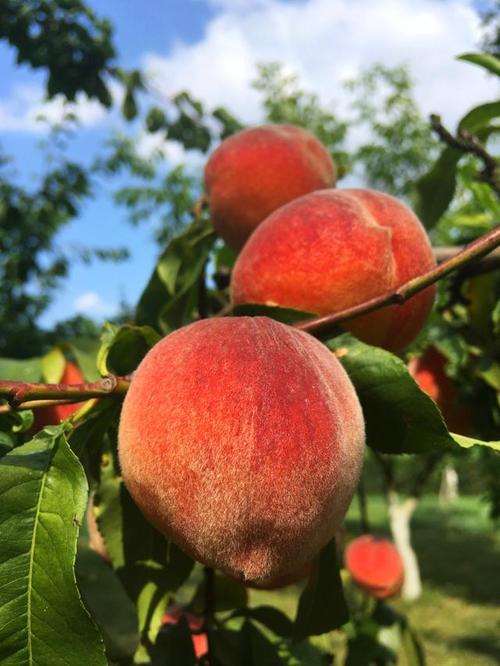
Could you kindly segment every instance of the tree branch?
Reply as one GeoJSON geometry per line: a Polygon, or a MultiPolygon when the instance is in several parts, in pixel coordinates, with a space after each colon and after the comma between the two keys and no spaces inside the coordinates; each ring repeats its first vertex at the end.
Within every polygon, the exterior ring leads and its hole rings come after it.
{"type": "Polygon", "coordinates": [[[28,383],[16,381],[0,381],[0,398],[5,398],[12,409],[23,408],[28,401],[55,400],[61,400],[67,403],[75,403],[92,398],[111,397],[123,397],[130,386],[130,380],[125,377],[118,377],[114,375],[110,375],[93,383],[71,384],[28,383]]]}
{"type": "Polygon", "coordinates": [[[456,270],[488,254],[500,245],[500,226],[472,242],[461,251],[431,270],[407,282],[395,290],[389,291],[379,296],[331,315],[320,316],[297,322],[291,325],[301,330],[312,333],[325,332],[336,327],[340,323],[385,307],[391,305],[401,305],[416,294],[456,270]]]}
{"type": "MultiPolygon", "coordinates": [[[[473,276],[488,272],[494,271],[500,268],[500,246],[482,258],[464,266],[460,270],[460,275],[467,277],[473,276]]],[[[464,246],[442,246],[438,247],[433,247],[433,252],[437,263],[442,263],[455,256],[464,249],[464,246]]]]}
{"type": "Polygon", "coordinates": [[[466,153],[472,154],[478,157],[483,163],[484,167],[480,175],[480,180],[489,184],[496,193],[500,196],[500,165],[497,159],[487,151],[477,136],[463,129],[459,130],[457,136],[453,136],[442,124],[440,116],[432,113],[430,117],[431,126],[442,141],[451,147],[466,153]]]}
{"type": "Polygon", "coordinates": [[[410,495],[415,498],[419,498],[423,490],[426,483],[436,467],[443,457],[443,453],[439,452],[430,456],[426,459],[422,468],[416,476],[414,480],[412,489],[410,495]]]}

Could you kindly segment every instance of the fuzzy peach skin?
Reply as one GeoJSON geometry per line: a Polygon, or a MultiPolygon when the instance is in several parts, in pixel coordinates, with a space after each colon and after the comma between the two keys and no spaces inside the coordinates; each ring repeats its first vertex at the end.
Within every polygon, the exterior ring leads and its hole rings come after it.
{"type": "Polygon", "coordinates": [[[272,212],[284,204],[308,192],[334,186],[336,181],[335,165],[326,148],[308,131],[292,125],[275,125],[256,127],[242,131],[223,141],[208,160],[205,170],[205,188],[208,196],[212,220],[216,232],[231,246],[237,250],[241,248],[255,228],[272,212]]]}
{"type": "Polygon", "coordinates": [[[309,562],[302,566],[297,570],[292,571],[291,573],[268,580],[264,583],[252,582],[247,583],[247,586],[255,589],[271,591],[283,588],[300,582],[309,577],[317,564],[316,558],[313,562],[309,562]]]}
{"type": "Polygon", "coordinates": [[[402,559],[395,545],[390,540],[372,535],[365,535],[351,541],[345,552],[345,565],[353,580],[357,585],[365,590],[369,595],[379,599],[387,598],[398,593],[402,586],[404,579],[404,571],[402,559]]]}
{"type": "MultiPolygon", "coordinates": [[[[355,189],[335,190],[330,189],[308,194],[278,209],[261,224],[244,247],[234,267],[231,284],[233,304],[253,303],[280,305],[323,315],[335,313],[368,300],[394,288],[436,266],[432,249],[423,226],[409,208],[391,196],[372,190],[355,189]]],[[[421,329],[432,307],[435,289],[431,286],[403,304],[382,309],[346,322],[344,327],[366,342],[394,351],[401,349],[411,342],[421,329]]]]}
{"type": "MultiPolygon", "coordinates": [[[[57,425],[61,422],[66,419],[83,406],[84,402],[67,404],[45,407],[34,411],[34,422],[32,428],[32,432],[37,432],[46,426],[51,425],[57,425]]],[[[71,362],[67,361],[62,375],[58,383],[67,384],[79,384],[85,381],[81,372],[77,366],[71,362]]]]}
{"type": "Polygon", "coordinates": [[[449,429],[454,432],[466,435],[472,434],[472,421],[470,411],[461,401],[457,385],[449,378],[445,371],[447,359],[436,347],[430,346],[420,357],[412,359],[408,364],[408,370],[419,386],[421,390],[428,394],[437,404],[449,429]]]}
{"type": "Polygon", "coordinates": [[[243,581],[268,582],[297,570],[313,558],[338,529],[357,485],[364,448],[364,424],[359,402],[349,378],[336,358],[313,337],[265,317],[205,319],[169,334],[148,353],[134,375],[123,406],[119,430],[119,456],[125,484],[140,509],[153,525],[197,560],[243,581]]]}

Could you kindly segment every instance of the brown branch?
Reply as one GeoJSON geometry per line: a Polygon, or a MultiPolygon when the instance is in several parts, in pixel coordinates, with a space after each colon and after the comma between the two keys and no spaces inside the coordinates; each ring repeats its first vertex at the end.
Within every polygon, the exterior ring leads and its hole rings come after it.
{"type": "Polygon", "coordinates": [[[0,381],[0,398],[5,399],[12,408],[16,409],[25,405],[28,401],[53,400],[62,400],[67,403],[77,403],[92,398],[115,397],[122,397],[129,388],[130,382],[129,378],[110,375],[93,383],[71,384],[53,384],[12,381],[0,381]]]}
{"type": "Polygon", "coordinates": [[[466,153],[474,155],[480,159],[484,165],[480,175],[480,180],[489,184],[496,193],[500,196],[500,165],[497,159],[487,151],[477,136],[464,129],[458,131],[457,136],[453,136],[442,124],[440,116],[431,113],[430,119],[432,128],[443,142],[451,147],[466,153]]]}
{"type": "Polygon", "coordinates": [[[456,270],[488,254],[500,245],[500,227],[497,227],[468,245],[462,250],[433,269],[407,282],[395,290],[386,292],[379,296],[336,313],[300,321],[291,325],[301,330],[312,333],[326,332],[343,322],[390,305],[401,305],[419,292],[456,270]]]}
{"type": "MultiPolygon", "coordinates": [[[[500,268],[500,248],[496,248],[486,256],[470,264],[467,264],[459,270],[462,276],[469,277],[489,272],[494,271],[500,268]]],[[[442,263],[455,256],[458,252],[462,251],[465,247],[449,246],[443,246],[439,247],[433,247],[433,252],[437,263],[442,263]]]]}

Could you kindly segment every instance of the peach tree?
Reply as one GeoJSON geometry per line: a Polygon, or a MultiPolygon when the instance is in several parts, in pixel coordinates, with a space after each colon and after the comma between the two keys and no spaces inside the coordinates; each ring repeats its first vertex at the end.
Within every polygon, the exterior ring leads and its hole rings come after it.
{"type": "MultiPolygon", "coordinates": [[[[467,455],[475,464],[498,465],[498,369],[499,285],[497,273],[499,166],[487,145],[498,130],[499,102],[493,101],[470,110],[454,135],[434,116],[432,124],[444,147],[429,171],[416,185],[413,204],[422,222],[438,245],[456,245],[440,264],[421,266],[419,271],[330,312],[300,310],[271,298],[234,305],[228,288],[237,255],[213,231],[214,204],[203,196],[192,209],[192,221],[167,243],[127,325],[105,324],[98,343],[91,339],[68,339],[38,358],[0,360],[0,654],[1,663],[78,664],[318,664],[332,662],[331,632],[338,630],[346,636],[345,664],[392,664],[404,653],[407,663],[424,664],[422,645],[405,618],[342,566],[344,545],[349,541],[335,521],[317,519],[322,538],[315,544],[316,532],[301,533],[291,515],[279,524],[294,561],[285,563],[280,580],[249,575],[242,581],[225,559],[225,533],[232,534],[239,518],[230,501],[197,506],[191,495],[205,472],[198,459],[186,457],[163,489],[163,466],[169,471],[168,454],[158,458],[145,444],[141,461],[141,443],[154,428],[192,427],[193,413],[181,401],[182,392],[169,384],[169,368],[153,360],[153,368],[161,373],[144,378],[136,407],[120,427],[123,400],[131,401],[142,360],[163,341],[181,340],[188,326],[228,327],[249,321],[287,332],[279,363],[266,358],[269,391],[260,401],[278,396],[272,407],[281,417],[265,422],[271,442],[277,424],[293,438],[300,412],[316,444],[317,406],[312,390],[293,402],[294,377],[282,369],[293,353],[307,357],[291,340],[307,340],[309,353],[325,359],[320,375],[329,362],[355,391],[362,411],[368,449],[384,469],[389,493],[394,491],[394,463],[404,453],[421,466],[422,475],[445,455],[467,455]],[[456,373],[471,376],[470,393],[478,410],[471,436],[450,433],[436,404],[414,381],[402,356],[361,341],[350,321],[401,311],[439,280],[437,306],[413,351],[417,354],[430,343],[438,345],[456,373]],[[183,481],[175,517],[190,529],[205,516],[205,533],[216,527],[209,558],[202,548],[190,548],[181,527],[161,524],[163,497],[182,477],[183,481]],[[302,579],[293,618],[272,605],[254,603],[250,585],[279,587],[290,582],[289,574],[302,579]],[[130,484],[122,465],[120,428],[136,429],[137,478],[130,484]],[[174,394],[167,413],[161,410],[164,386],[174,394]],[[242,315],[267,319],[241,320],[242,315]]],[[[118,78],[125,88],[123,114],[130,119],[138,115],[136,93],[142,86],[140,73],[114,69],[108,28],[75,2],[70,23],[88,49],[86,22],[101,35],[98,68],[79,73],[79,58],[52,72],[48,92],[64,91],[74,96],[79,88],[109,105],[102,72],[118,78]]],[[[197,415],[208,431],[218,431],[210,415],[220,409],[230,380],[224,377],[228,351],[237,357],[241,346],[237,335],[218,346],[216,334],[198,346],[201,360],[193,364],[187,343],[168,358],[173,370],[185,373],[194,400],[203,392],[197,415]]],[[[185,146],[207,150],[212,141],[211,126],[198,103],[185,93],[173,99],[174,117],[153,106],[145,118],[151,131],[165,130],[185,146]]],[[[283,502],[302,489],[286,485],[294,463],[304,488],[304,506],[292,505],[297,515],[308,510],[309,475],[284,452],[277,461],[266,458],[264,436],[254,483],[241,484],[241,492],[260,492],[265,507],[266,493],[275,489],[283,502]],[[265,483],[259,476],[260,470],[270,470],[265,483]]],[[[248,428],[248,412],[263,413],[248,385],[257,362],[251,342],[230,377],[250,399],[232,406],[231,434],[236,447],[248,428]]],[[[221,454],[215,468],[217,500],[244,468],[221,454]]],[[[273,542],[283,503],[272,505],[276,520],[251,524],[247,539],[273,542]]],[[[21,35],[21,54],[35,67],[44,65],[44,52],[37,52],[28,27],[21,35]]],[[[221,109],[213,111],[223,139],[242,128],[231,115],[221,109]]],[[[499,75],[498,57],[471,53],[463,58],[499,75]]],[[[102,168],[112,171],[128,158],[122,144],[102,168]]],[[[58,4],[46,1],[37,15],[42,31],[58,4]]],[[[308,452],[317,475],[337,461],[315,457],[315,449],[308,452]]],[[[339,412],[336,429],[352,427],[354,408],[339,412]]],[[[16,16],[20,5],[13,0],[5,4],[3,26],[16,16]]],[[[243,181],[258,174],[259,159],[242,174],[243,181]]],[[[63,41],[54,39],[58,58],[69,57],[63,41]]],[[[74,187],[77,196],[87,191],[87,181],[77,178],[74,187]]],[[[272,179],[290,163],[290,157],[265,176],[272,179]]],[[[63,214],[72,217],[75,202],[63,200],[63,214]]],[[[348,498],[354,489],[357,473],[350,471],[348,498]]],[[[341,463],[333,474],[340,478],[350,466],[341,463]]],[[[168,185],[186,184],[173,173],[168,185]]],[[[233,492],[233,504],[246,499],[233,492]]],[[[334,145],[339,136],[325,132],[334,145]]],[[[494,482],[489,491],[498,498],[494,482]]]]}

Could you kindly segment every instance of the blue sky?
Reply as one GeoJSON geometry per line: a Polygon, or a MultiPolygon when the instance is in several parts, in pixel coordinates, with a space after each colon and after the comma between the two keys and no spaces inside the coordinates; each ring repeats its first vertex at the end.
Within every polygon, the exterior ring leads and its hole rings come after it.
{"type": "MultiPolygon", "coordinates": [[[[186,87],[209,106],[225,104],[246,121],[256,123],[260,117],[259,99],[249,83],[255,76],[255,62],[279,60],[298,73],[305,88],[316,91],[325,103],[342,106],[340,87],[342,81],[377,61],[390,65],[408,62],[415,78],[417,98],[425,114],[438,110],[449,124],[455,122],[471,105],[498,97],[498,91],[479,69],[453,60],[458,53],[473,50],[479,39],[479,24],[473,3],[466,0],[174,0],[150,3],[140,0],[108,0],[104,3],[91,0],[96,13],[109,17],[114,24],[118,61],[125,67],[144,66],[154,87],[166,97],[186,87]]],[[[45,326],[81,311],[99,319],[112,315],[122,297],[134,304],[152,269],[157,251],[149,229],[128,226],[124,209],[113,206],[111,193],[101,186],[91,201],[85,203],[78,219],[59,234],[56,242],[65,249],[75,245],[130,246],[133,257],[124,264],[75,264],[42,322],[45,326]]],[[[36,145],[45,137],[42,129],[33,119],[38,111],[57,116],[57,103],[42,107],[44,75],[14,65],[14,52],[2,43],[0,47],[0,141],[4,151],[16,157],[19,177],[26,182],[43,168],[36,145]]],[[[117,114],[108,115],[95,104],[81,99],[77,107],[83,125],[70,153],[82,161],[90,160],[112,128],[123,123],[117,114]]],[[[169,146],[166,159],[178,164],[184,157],[175,146],[169,146]]]]}

